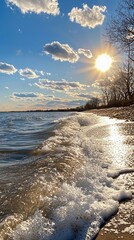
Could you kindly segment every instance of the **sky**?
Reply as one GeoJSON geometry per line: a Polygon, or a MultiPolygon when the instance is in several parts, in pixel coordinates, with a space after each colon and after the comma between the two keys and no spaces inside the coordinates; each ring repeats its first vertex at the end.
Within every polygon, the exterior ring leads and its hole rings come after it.
{"type": "Polygon", "coordinates": [[[99,96],[100,91],[94,84],[96,80],[99,76],[99,72],[95,69],[95,60],[99,54],[108,52],[110,47],[105,44],[105,28],[111,17],[114,15],[120,0],[31,0],[1,0],[0,3],[0,111],[15,111],[39,109],[48,109],[67,108],[80,106],[86,103],[90,98],[99,96]]]}

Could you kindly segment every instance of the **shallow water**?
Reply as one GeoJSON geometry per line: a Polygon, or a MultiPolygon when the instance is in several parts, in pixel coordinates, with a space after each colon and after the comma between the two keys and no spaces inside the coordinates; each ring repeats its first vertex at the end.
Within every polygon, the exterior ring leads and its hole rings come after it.
{"type": "Polygon", "coordinates": [[[124,189],[124,178],[114,180],[113,178],[133,170],[133,123],[120,120],[109,119],[108,117],[100,117],[90,113],[73,113],[69,116],[64,113],[1,113],[1,128],[0,132],[1,142],[0,149],[1,153],[0,162],[0,217],[1,221],[0,226],[0,239],[29,240],[56,239],[56,240],[91,239],[96,235],[102,223],[118,210],[119,202],[123,199],[130,199],[132,195],[130,190],[128,191],[124,189]]]}
{"type": "Polygon", "coordinates": [[[67,115],[66,113],[62,114],[63,113],[45,113],[41,112],[37,113],[32,112],[30,113],[23,112],[21,113],[0,113],[0,167],[3,163],[3,165],[7,164],[7,165],[16,163],[17,162],[24,161],[24,157],[28,158],[31,153],[31,150],[35,149],[37,147],[46,139],[52,134],[52,130],[56,123],[56,122],[59,118],[67,115]]]}

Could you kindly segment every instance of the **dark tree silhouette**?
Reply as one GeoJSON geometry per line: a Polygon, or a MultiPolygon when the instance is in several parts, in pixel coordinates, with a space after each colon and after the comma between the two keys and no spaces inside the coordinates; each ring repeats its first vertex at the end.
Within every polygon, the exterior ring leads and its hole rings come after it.
{"type": "Polygon", "coordinates": [[[134,61],[134,0],[122,0],[116,12],[116,14],[111,20],[111,21],[106,30],[108,38],[108,41],[119,48],[125,50],[128,54],[128,58],[132,61],[134,61]]]}

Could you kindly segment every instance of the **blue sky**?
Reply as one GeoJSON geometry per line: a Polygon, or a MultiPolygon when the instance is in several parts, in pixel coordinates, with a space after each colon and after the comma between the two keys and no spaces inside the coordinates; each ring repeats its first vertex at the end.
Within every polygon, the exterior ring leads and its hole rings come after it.
{"type": "Polygon", "coordinates": [[[95,58],[101,53],[106,52],[106,48],[103,34],[107,23],[117,7],[119,0],[43,0],[1,0],[0,3],[0,89],[0,111],[17,110],[40,109],[61,108],[78,106],[83,104],[93,96],[98,96],[99,92],[97,88],[92,86],[98,76],[98,72],[94,67],[95,58]]]}

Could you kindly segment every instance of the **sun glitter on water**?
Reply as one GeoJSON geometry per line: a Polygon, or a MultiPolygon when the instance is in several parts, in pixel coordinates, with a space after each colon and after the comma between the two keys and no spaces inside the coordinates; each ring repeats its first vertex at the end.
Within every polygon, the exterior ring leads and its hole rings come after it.
{"type": "Polygon", "coordinates": [[[112,58],[107,54],[102,54],[97,57],[95,65],[98,70],[102,72],[105,72],[109,70],[112,64],[112,58]]]}

